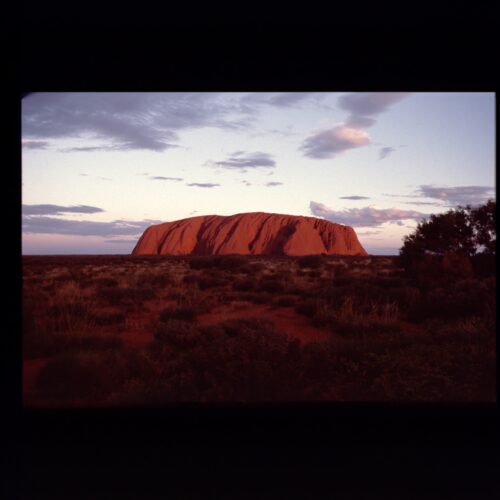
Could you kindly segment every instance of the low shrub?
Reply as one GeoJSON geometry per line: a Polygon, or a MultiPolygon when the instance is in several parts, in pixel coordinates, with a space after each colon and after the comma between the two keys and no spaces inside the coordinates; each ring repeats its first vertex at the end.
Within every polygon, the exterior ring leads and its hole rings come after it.
{"type": "Polygon", "coordinates": [[[96,295],[100,299],[107,300],[112,305],[121,305],[141,303],[146,300],[154,299],[155,293],[153,289],[149,287],[132,287],[122,288],[116,287],[118,288],[99,288],[96,295]]]}
{"type": "Polygon", "coordinates": [[[360,335],[368,333],[372,333],[395,332],[400,330],[399,317],[399,309],[397,304],[388,302],[382,304],[378,303],[366,303],[362,309],[358,306],[355,298],[349,296],[344,298],[339,307],[334,308],[330,308],[325,301],[318,301],[316,304],[316,309],[313,322],[316,326],[327,326],[337,333],[342,335],[351,334],[360,335]]]}
{"type": "Polygon", "coordinates": [[[187,321],[192,321],[196,318],[197,310],[193,307],[186,306],[182,307],[169,307],[165,308],[160,312],[159,319],[162,322],[166,322],[172,319],[176,320],[187,321]]]}
{"type": "Polygon", "coordinates": [[[279,307],[289,307],[293,306],[297,303],[297,299],[295,296],[291,295],[286,295],[284,296],[276,297],[272,302],[273,305],[279,307]]]}
{"type": "Polygon", "coordinates": [[[207,275],[199,277],[197,282],[200,290],[205,290],[211,288],[221,287],[226,285],[231,281],[219,275],[207,275]]]}
{"type": "Polygon", "coordinates": [[[116,349],[98,353],[90,352],[65,353],[57,356],[40,369],[35,384],[36,395],[55,404],[62,405],[88,401],[86,404],[107,404],[107,400],[112,393],[119,391],[128,381],[140,379],[146,384],[152,380],[156,371],[148,358],[137,353],[116,349]]]}
{"type": "Polygon", "coordinates": [[[199,257],[194,257],[188,260],[189,267],[192,269],[206,269],[213,268],[214,266],[214,261],[213,257],[209,256],[201,256],[199,257]]]}
{"type": "Polygon", "coordinates": [[[107,326],[115,324],[119,324],[124,323],[125,319],[125,314],[118,312],[112,312],[114,313],[109,313],[93,315],[92,318],[95,324],[99,326],[107,326]]]}
{"type": "Polygon", "coordinates": [[[253,262],[248,264],[242,268],[247,274],[256,275],[257,275],[263,271],[266,270],[266,266],[264,263],[260,262],[253,262]]]}
{"type": "Polygon", "coordinates": [[[154,339],[157,344],[168,345],[177,348],[185,348],[195,344],[198,340],[200,336],[199,329],[195,324],[178,319],[168,318],[164,318],[154,331],[154,339]]]}
{"type": "Polygon", "coordinates": [[[307,273],[307,276],[312,279],[314,279],[319,278],[322,274],[323,273],[319,270],[312,270],[307,273]]]}
{"type": "Polygon", "coordinates": [[[174,280],[170,273],[162,270],[154,272],[145,272],[139,273],[136,277],[136,282],[137,286],[145,288],[149,287],[158,288],[163,288],[170,284],[172,284],[174,280]]]}
{"type": "Polygon", "coordinates": [[[272,296],[267,292],[259,292],[257,293],[249,293],[246,295],[246,299],[256,304],[269,304],[272,300],[272,296]]]}
{"type": "Polygon", "coordinates": [[[197,274],[187,274],[189,275],[185,275],[182,281],[186,284],[194,284],[198,285],[200,278],[197,274]]]}
{"type": "Polygon", "coordinates": [[[463,280],[447,287],[442,287],[433,289],[424,294],[421,300],[416,303],[409,310],[409,317],[414,321],[420,321],[431,318],[437,318],[452,319],[485,314],[490,310],[494,309],[495,295],[488,287],[488,283],[480,280],[468,279],[470,280],[463,280]]]}
{"type": "Polygon", "coordinates": [[[232,286],[233,290],[240,291],[250,291],[254,290],[256,285],[254,280],[249,278],[244,278],[242,279],[238,279],[234,281],[232,286]]]}
{"type": "Polygon", "coordinates": [[[295,306],[295,310],[297,313],[305,316],[311,318],[316,315],[317,310],[318,306],[316,299],[307,299],[298,302],[295,306]]]}
{"type": "Polygon", "coordinates": [[[106,287],[114,287],[118,286],[118,282],[116,279],[107,277],[100,277],[102,278],[97,278],[93,280],[93,283],[99,286],[106,287]]]}
{"type": "Polygon", "coordinates": [[[317,269],[323,267],[325,260],[322,255],[308,255],[297,258],[297,263],[300,268],[304,268],[317,269]]]}
{"type": "Polygon", "coordinates": [[[235,271],[240,269],[247,264],[247,260],[244,256],[240,255],[222,255],[214,257],[214,266],[220,269],[225,270],[235,271]]]}
{"type": "Polygon", "coordinates": [[[259,289],[265,292],[272,293],[281,293],[285,290],[285,286],[282,282],[275,279],[270,279],[266,278],[266,279],[261,280],[259,284],[259,289]]]}
{"type": "Polygon", "coordinates": [[[484,278],[496,275],[496,255],[494,254],[479,253],[471,258],[471,262],[474,274],[479,278],[484,278]]]}

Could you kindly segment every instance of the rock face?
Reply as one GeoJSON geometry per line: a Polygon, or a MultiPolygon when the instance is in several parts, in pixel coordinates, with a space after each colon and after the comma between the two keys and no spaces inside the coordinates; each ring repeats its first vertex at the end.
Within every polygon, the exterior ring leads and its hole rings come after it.
{"type": "Polygon", "coordinates": [[[255,255],[285,255],[296,256],[316,254],[341,255],[368,255],[361,245],[353,228],[312,217],[286,215],[257,212],[223,216],[212,215],[193,217],[151,226],[146,229],[133,250],[132,255],[215,255],[232,254],[255,255]]]}

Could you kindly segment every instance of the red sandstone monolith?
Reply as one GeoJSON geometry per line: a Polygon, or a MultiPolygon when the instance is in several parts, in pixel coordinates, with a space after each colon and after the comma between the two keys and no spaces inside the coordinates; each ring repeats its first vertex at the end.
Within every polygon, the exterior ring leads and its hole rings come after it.
{"type": "Polygon", "coordinates": [[[297,216],[258,212],[224,216],[210,215],[193,217],[151,226],[144,231],[131,255],[218,255],[231,254],[254,255],[285,255],[296,256],[316,254],[339,255],[368,255],[359,241],[353,228],[314,217],[297,216]]]}

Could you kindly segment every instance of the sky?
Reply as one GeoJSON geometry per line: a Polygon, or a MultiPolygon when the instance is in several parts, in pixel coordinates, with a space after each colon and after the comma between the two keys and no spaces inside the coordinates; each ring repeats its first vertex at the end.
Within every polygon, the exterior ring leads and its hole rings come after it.
{"type": "Polygon", "coordinates": [[[404,92],[352,93],[348,92],[170,93],[32,93],[22,100],[22,254],[129,254],[142,233],[149,225],[203,215],[229,215],[247,212],[265,212],[318,217],[353,227],[368,254],[397,255],[405,236],[413,232],[420,220],[465,204],[477,205],[495,197],[495,93],[410,93],[404,92]]]}

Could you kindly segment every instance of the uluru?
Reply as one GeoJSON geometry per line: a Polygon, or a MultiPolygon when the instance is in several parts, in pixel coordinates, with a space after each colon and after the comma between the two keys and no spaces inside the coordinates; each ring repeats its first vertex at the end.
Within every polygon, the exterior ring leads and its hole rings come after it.
{"type": "Polygon", "coordinates": [[[144,255],[225,255],[230,254],[253,255],[278,255],[299,256],[316,254],[337,255],[368,255],[360,243],[353,228],[348,226],[313,217],[257,212],[223,216],[215,215],[197,216],[150,226],[143,233],[132,252],[133,256],[144,255]]]}

